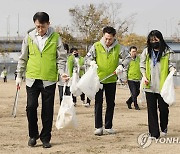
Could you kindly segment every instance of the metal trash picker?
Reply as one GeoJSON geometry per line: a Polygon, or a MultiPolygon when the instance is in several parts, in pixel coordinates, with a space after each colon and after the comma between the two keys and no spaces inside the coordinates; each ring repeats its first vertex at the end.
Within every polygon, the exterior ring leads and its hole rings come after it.
{"type": "Polygon", "coordinates": [[[18,99],[19,95],[20,87],[18,84],[17,87],[15,98],[14,104],[13,108],[12,115],[15,119],[16,116],[17,108],[18,103],[18,99]]]}
{"type": "Polygon", "coordinates": [[[113,73],[107,76],[101,80],[99,81],[101,82],[107,79],[116,74],[115,70],[113,73]]]}

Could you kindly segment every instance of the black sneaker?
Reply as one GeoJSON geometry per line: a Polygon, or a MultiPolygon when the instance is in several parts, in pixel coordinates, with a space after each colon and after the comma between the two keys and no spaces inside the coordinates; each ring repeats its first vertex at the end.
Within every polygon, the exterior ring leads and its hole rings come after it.
{"type": "Polygon", "coordinates": [[[51,148],[51,144],[48,142],[43,142],[43,148],[51,148]]]}
{"type": "Polygon", "coordinates": [[[140,110],[139,106],[137,105],[135,105],[135,110],[140,110]]]}
{"type": "Polygon", "coordinates": [[[132,109],[131,104],[130,105],[127,101],[126,103],[128,107],[128,109],[132,109]]]}
{"type": "Polygon", "coordinates": [[[28,145],[29,146],[34,147],[35,146],[37,142],[36,141],[39,137],[39,135],[35,136],[37,137],[29,138],[28,145]]]}

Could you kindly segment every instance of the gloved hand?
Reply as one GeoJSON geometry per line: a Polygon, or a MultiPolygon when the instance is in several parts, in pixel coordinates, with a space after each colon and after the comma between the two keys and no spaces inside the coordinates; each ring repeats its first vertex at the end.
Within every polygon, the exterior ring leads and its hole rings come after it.
{"type": "Polygon", "coordinates": [[[120,65],[116,68],[116,71],[115,69],[116,75],[117,75],[122,72],[123,72],[123,67],[124,66],[120,65]]]}
{"type": "Polygon", "coordinates": [[[90,63],[90,66],[94,65],[95,63],[96,65],[96,61],[92,60],[90,63]]]}
{"type": "Polygon", "coordinates": [[[16,86],[19,86],[20,87],[22,82],[22,78],[16,77],[16,86]]]}
{"type": "Polygon", "coordinates": [[[172,71],[176,72],[176,68],[172,67],[170,69],[170,73],[172,71]]]}

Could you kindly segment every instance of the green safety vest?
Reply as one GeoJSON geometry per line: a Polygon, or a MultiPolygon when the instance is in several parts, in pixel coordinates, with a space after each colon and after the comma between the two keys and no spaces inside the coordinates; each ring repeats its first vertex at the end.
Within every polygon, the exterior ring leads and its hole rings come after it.
{"type": "Polygon", "coordinates": [[[29,36],[28,38],[29,56],[28,63],[27,61],[26,76],[28,78],[44,80],[53,81],[57,81],[58,77],[57,58],[57,48],[59,36],[59,34],[55,32],[46,40],[44,48],[41,53],[37,46],[29,36]]]}
{"type": "MultiPolygon", "coordinates": [[[[160,60],[160,88],[159,86],[160,90],[161,90],[165,80],[166,80],[167,77],[169,72],[168,68],[169,62],[169,54],[165,54],[167,55],[162,56],[160,60]]],[[[145,85],[145,88],[149,89],[150,87],[151,73],[149,72],[151,72],[150,68],[151,64],[150,63],[150,59],[149,54],[147,54],[146,59],[146,76],[149,81],[148,85],[145,85]]]]}
{"type": "MultiPolygon", "coordinates": [[[[73,73],[74,63],[75,59],[74,55],[70,55],[68,58],[67,62],[68,66],[68,69],[70,77],[72,77],[73,73]]],[[[84,58],[80,56],[78,62],[80,67],[84,65],[84,58]]],[[[80,68],[79,75],[81,78],[84,73],[84,70],[81,70],[80,68]]]]}
{"type": "MultiPolygon", "coordinates": [[[[118,44],[113,47],[109,52],[106,52],[106,51],[100,42],[96,42],[95,44],[96,58],[96,62],[98,66],[97,71],[98,75],[101,81],[103,79],[114,72],[116,69],[119,63],[119,57],[120,45],[118,44]]],[[[117,81],[117,75],[114,75],[103,81],[101,82],[104,83],[113,83],[117,81]]]]}
{"type": "Polygon", "coordinates": [[[140,57],[137,56],[135,60],[131,60],[128,67],[128,80],[140,80],[141,79],[140,64],[140,57]]]}

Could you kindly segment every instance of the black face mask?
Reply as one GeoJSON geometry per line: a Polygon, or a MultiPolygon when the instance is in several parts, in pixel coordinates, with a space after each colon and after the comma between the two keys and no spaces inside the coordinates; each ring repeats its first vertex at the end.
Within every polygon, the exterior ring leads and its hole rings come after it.
{"type": "Polygon", "coordinates": [[[160,43],[158,42],[155,42],[151,43],[152,48],[154,49],[158,49],[160,47],[160,43]]]}
{"type": "Polygon", "coordinates": [[[77,57],[78,57],[78,53],[75,53],[74,56],[77,57]]]}

